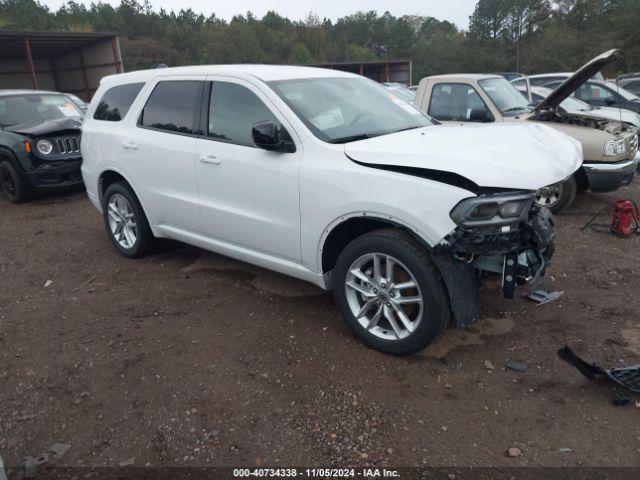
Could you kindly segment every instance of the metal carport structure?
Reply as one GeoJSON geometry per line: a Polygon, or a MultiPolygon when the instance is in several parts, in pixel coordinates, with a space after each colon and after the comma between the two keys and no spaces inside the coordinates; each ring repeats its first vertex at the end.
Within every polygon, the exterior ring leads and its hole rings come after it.
{"type": "Polygon", "coordinates": [[[102,76],[123,72],[123,67],[118,38],[114,33],[77,32],[44,32],[0,30],[0,88],[29,88],[61,91],[75,94],[88,101],[96,90],[102,76]]]}

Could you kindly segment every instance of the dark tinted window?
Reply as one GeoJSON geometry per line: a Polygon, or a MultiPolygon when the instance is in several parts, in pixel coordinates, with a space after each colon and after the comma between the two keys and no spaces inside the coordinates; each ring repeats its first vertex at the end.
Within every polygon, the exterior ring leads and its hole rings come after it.
{"type": "Polygon", "coordinates": [[[245,87],[237,84],[225,82],[212,82],[211,100],[209,113],[208,136],[221,141],[247,146],[253,146],[252,127],[255,123],[263,121],[273,121],[276,125],[280,125],[278,121],[268,108],[252,91],[245,87]]]}
{"type": "Polygon", "coordinates": [[[636,81],[631,82],[624,86],[624,88],[636,94],[640,94],[640,80],[636,81]]]}
{"type": "Polygon", "coordinates": [[[197,130],[195,127],[200,110],[202,89],[203,82],[197,81],[166,81],[157,83],[144,108],[139,122],[142,126],[174,132],[192,134],[197,130]]]}
{"type": "Polygon", "coordinates": [[[124,85],[114,87],[106,91],[99,103],[94,114],[94,119],[109,121],[120,121],[125,117],[130,107],[145,83],[136,83],[124,85]]]}

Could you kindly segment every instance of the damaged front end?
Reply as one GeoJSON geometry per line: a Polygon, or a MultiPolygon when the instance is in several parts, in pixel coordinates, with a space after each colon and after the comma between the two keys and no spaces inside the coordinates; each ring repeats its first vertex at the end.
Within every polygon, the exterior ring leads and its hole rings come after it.
{"type": "Polygon", "coordinates": [[[532,292],[536,292],[547,267],[554,252],[555,228],[553,215],[547,209],[538,207],[534,204],[535,196],[534,192],[518,192],[514,193],[482,195],[463,200],[451,212],[451,217],[458,226],[437,247],[435,252],[440,258],[449,257],[484,272],[501,275],[504,295],[513,299],[517,285],[531,281],[532,292]]]}

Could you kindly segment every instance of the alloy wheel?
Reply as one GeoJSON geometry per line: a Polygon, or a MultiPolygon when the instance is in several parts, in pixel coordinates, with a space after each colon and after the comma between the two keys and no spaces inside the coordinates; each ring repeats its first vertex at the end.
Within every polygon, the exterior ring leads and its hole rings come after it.
{"type": "Polygon", "coordinates": [[[393,256],[381,253],[368,253],[355,260],[348,270],[345,282],[345,288],[347,303],[352,313],[360,325],[371,334],[383,340],[397,341],[408,337],[416,330],[422,319],[424,304],[423,297],[417,281],[409,269],[393,256]]]}
{"type": "Polygon", "coordinates": [[[109,200],[107,205],[108,221],[111,232],[114,238],[121,247],[125,249],[131,249],[135,245],[137,237],[137,223],[136,218],[130,203],[123,195],[118,194],[114,194],[109,200]]]}

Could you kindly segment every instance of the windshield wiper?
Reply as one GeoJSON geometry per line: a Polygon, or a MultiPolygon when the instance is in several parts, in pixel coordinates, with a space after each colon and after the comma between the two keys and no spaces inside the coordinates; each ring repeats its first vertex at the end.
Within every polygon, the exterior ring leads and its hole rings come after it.
{"type": "Polygon", "coordinates": [[[419,126],[411,126],[409,127],[403,128],[396,130],[391,131],[386,133],[387,134],[391,134],[406,131],[416,129],[421,127],[419,126]]]}
{"type": "Polygon", "coordinates": [[[380,136],[391,134],[414,129],[420,128],[420,126],[412,126],[408,127],[402,128],[401,129],[384,132],[376,133],[366,133],[338,138],[327,141],[333,144],[347,143],[360,140],[368,139],[380,136]]]}
{"type": "Polygon", "coordinates": [[[525,110],[529,109],[531,107],[525,106],[517,106],[519,107],[514,107],[504,110],[503,114],[504,113],[509,113],[509,112],[525,110]]]}
{"type": "Polygon", "coordinates": [[[341,137],[329,140],[328,143],[335,144],[347,143],[355,141],[367,139],[382,135],[381,133],[374,134],[368,133],[359,134],[350,136],[341,137]]]}

